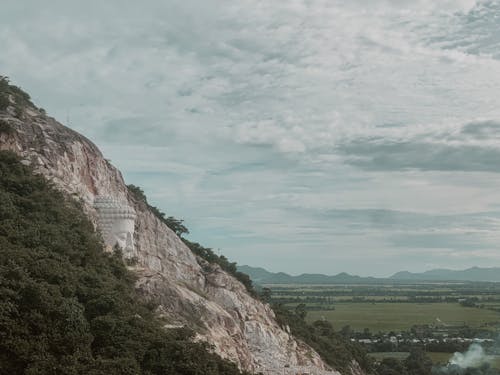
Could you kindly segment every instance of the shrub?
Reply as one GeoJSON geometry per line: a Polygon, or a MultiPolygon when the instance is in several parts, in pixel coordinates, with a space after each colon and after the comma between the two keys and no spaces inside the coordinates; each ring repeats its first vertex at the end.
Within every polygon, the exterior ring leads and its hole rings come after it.
{"type": "Polygon", "coordinates": [[[252,282],[250,278],[247,274],[237,271],[237,262],[231,262],[224,256],[215,254],[212,249],[204,247],[198,243],[190,241],[184,238],[181,238],[188,248],[196,255],[203,259],[209,263],[218,265],[225,271],[233,276],[243,284],[248,292],[255,298],[258,298],[258,294],[255,290],[252,282]]]}
{"type": "Polygon", "coordinates": [[[8,98],[8,94],[3,94],[5,93],[0,92],[0,110],[6,110],[8,107],[10,103],[10,102],[8,98]]]}
{"type": "Polygon", "coordinates": [[[223,255],[220,256],[214,253],[212,249],[204,247],[198,243],[189,241],[182,236],[189,233],[188,228],[183,224],[183,220],[177,219],[171,216],[167,217],[162,211],[148,203],[147,198],[143,190],[139,187],[131,184],[132,185],[127,185],[129,191],[134,196],[136,200],[145,204],[157,218],[161,221],[176,233],[193,253],[211,264],[218,264],[222,269],[230,274],[240,281],[244,285],[247,290],[253,297],[258,298],[258,295],[254,289],[250,278],[247,274],[237,271],[237,265],[235,262],[231,262],[223,255]]]}
{"type": "Polygon", "coordinates": [[[11,85],[8,78],[0,75],[0,110],[5,110],[11,104],[9,100],[9,96],[12,96],[16,110],[16,116],[20,117],[27,106],[35,107],[31,100],[30,95],[17,86],[11,85]]]}
{"type": "Polygon", "coordinates": [[[0,134],[12,134],[14,130],[10,124],[7,121],[0,119],[0,134]]]}
{"type": "Polygon", "coordinates": [[[174,218],[173,216],[166,217],[166,214],[156,207],[149,204],[147,200],[146,196],[143,190],[139,187],[131,184],[126,186],[132,194],[139,202],[143,202],[156,217],[179,236],[181,236],[185,234],[189,234],[189,230],[183,225],[183,220],[174,218]]]}
{"type": "Polygon", "coordinates": [[[0,372],[12,374],[147,374],[226,375],[241,374],[236,366],[213,354],[208,344],[192,342],[193,334],[189,329],[165,330],[148,305],[141,301],[134,289],[135,276],[127,270],[119,252],[108,254],[102,251],[103,246],[92,226],[76,202],[67,199],[40,176],[35,176],[29,168],[22,165],[13,153],[0,152],[0,279],[0,372]]]}
{"type": "Polygon", "coordinates": [[[363,369],[369,373],[373,368],[373,363],[364,350],[359,344],[352,342],[334,330],[333,326],[327,321],[316,321],[309,325],[305,320],[307,313],[306,306],[302,304],[297,306],[294,310],[286,308],[283,304],[273,304],[272,307],[275,313],[278,323],[283,327],[288,326],[294,336],[300,339],[317,351],[325,362],[333,367],[342,373],[350,373],[350,367],[353,360],[357,361],[363,369]]]}

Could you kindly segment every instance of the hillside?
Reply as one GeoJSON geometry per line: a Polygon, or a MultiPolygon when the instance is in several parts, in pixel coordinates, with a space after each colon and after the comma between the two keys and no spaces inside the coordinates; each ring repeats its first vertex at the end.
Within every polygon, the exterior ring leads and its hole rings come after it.
{"type": "MultiPolygon", "coordinates": [[[[42,175],[67,196],[76,199],[93,226],[97,227],[99,215],[94,205],[96,197],[109,197],[124,202],[135,211],[133,245],[124,255],[136,277],[135,287],[143,299],[155,305],[155,315],[161,319],[166,327],[178,327],[187,326],[195,329],[197,339],[209,343],[218,355],[235,363],[241,369],[269,374],[295,373],[300,371],[321,374],[340,374],[327,366],[313,349],[293,337],[285,327],[280,326],[271,307],[257,300],[249,294],[244,285],[217,264],[208,262],[194,254],[186,245],[155,213],[150,206],[127,187],[120,172],[105,159],[97,147],[83,136],[62,125],[32,104],[28,95],[0,77],[0,149],[13,151],[20,157],[23,164],[28,165],[38,174],[42,175]]],[[[349,373],[358,374],[362,373],[354,363],[349,373]]]]}
{"type": "Polygon", "coordinates": [[[34,176],[30,168],[23,166],[14,153],[0,151],[0,249],[1,253],[0,262],[0,369],[2,373],[17,374],[154,374],[240,374],[236,366],[209,352],[207,345],[191,342],[192,333],[186,329],[162,330],[163,323],[153,315],[154,305],[142,303],[134,289],[134,275],[126,269],[120,253],[109,254],[102,251],[102,244],[91,224],[74,201],[66,199],[41,176],[34,176]]]}

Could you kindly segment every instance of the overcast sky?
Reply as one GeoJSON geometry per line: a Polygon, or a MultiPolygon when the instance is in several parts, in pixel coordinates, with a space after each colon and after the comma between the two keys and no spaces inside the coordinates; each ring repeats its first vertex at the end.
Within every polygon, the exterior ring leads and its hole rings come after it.
{"type": "Polygon", "coordinates": [[[438,267],[500,266],[500,5],[498,1],[450,0],[220,0],[74,1],[2,0],[0,15],[0,72],[28,91],[36,103],[54,117],[92,139],[123,173],[126,181],[143,187],[151,203],[171,215],[184,219],[191,232],[190,239],[219,250],[237,263],[264,267],[272,271],[336,273],[346,271],[354,274],[384,276],[401,270],[420,271],[438,267]]]}

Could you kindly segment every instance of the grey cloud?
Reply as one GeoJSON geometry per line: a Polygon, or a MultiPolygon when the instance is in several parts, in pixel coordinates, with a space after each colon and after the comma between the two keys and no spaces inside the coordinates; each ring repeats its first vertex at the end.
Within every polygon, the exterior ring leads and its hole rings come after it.
{"type": "Polygon", "coordinates": [[[469,232],[480,231],[496,231],[500,220],[500,212],[494,211],[470,213],[466,214],[450,214],[444,215],[381,209],[337,209],[333,210],[328,210],[318,215],[320,220],[330,223],[336,229],[348,227],[355,229],[385,231],[406,231],[410,232],[427,231],[469,232]]]}
{"type": "MultiPolygon", "coordinates": [[[[152,202],[170,214],[186,219],[195,240],[222,250],[234,260],[263,265],[271,261],[281,270],[332,271],[370,272],[378,258],[381,272],[398,271],[408,253],[388,240],[399,231],[414,235],[437,231],[463,233],[467,231],[494,233],[499,215],[493,212],[467,216],[460,212],[488,210],[497,190],[491,174],[475,175],[474,187],[462,173],[443,173],[443,181],[453,174],[454,183],[443,183],[432,171],[498,171],[499,151],[484,144],[497,134],[495,123],[471,123],[462,128],[442,129],[440,124],[471,122],[479,116],[500,120],[500,63],[482,54],[498,52],[496,16],[500,15],[500,9],[484,7],[473,0],[402,0],[305,1],[279,2],[244,0],[150,0],[139,2],[111,0],[67,1],[3,0],[0,15],[1,72],[29,91],[37,102],[51,114],[93,139],[123,172],[128,182],[143,186],[152,202]],[[436,214],[452,210],[457,212],[456,217],[436,214]],[[410,211],[427,210],[435,214],[418,214],[410,211]],[[418,124],[436,124],[420,129],[418,124]],[[358,262],[369,257],[369,264],[358,262]]],[[[423,268],[427,260],[421,256],[412,263],[423,268]]]]}
{"type": "Polygon", "coordinates": [[[482,140],[487,140],[493,138],[498,138],[500,135],[500,121],[491,121],[474,122],[468,123],[462,128],[461,133],[462,135],[469,136],[475,139],[482,140]]]}
{"type": "Polygon", "coordinates": [[[459,234],[455,233],[445,234],[434,234],[430,233],[420,234],[408,233],[410,234],[401,234],[389,237],[389,242],[394,246],[402,248],[447,249],[458,251],[467,251],[492,248],[492,244],[487,242],[480,236],[472,234],[459,234]]]}
{"type": "Polygon", "coordinates": [[[103,126],[99,128],[99,139],[105,142],[116,143],[123,145],[130,144],[139,144],[145,147],[150,146],[162,146],[172,144],[176,141],[176,133],[174,129],[167,127],[156,117],[139,116],[130,118],[119,118],[107,121],[103,126]]]}
{"type": "Polygon", "coordinates": [[[476,172],[474,171],[500,173],[500,148],[486,147],[471,145],[451,145],[439,143],[425,143],[421,141],[402,141],[388,142],[384,140],[360,139],[339,146],[337,150],[346,156],[345,163],[372,171],[395,171],[416,169],[426,171],[459,171],[476,172]]]}
{"type": "Polygon", "coordinates": [[[433,44],[439,44],[441,48],[460,51],[464,51],[469,54],[490,56],[496,59],[500,59],[500,24],[498,21],[498,14],[500,10],[500,4],[496,1],[480,1],[470,12],[462,13],[457,13],[450,22],[450,26],[446,35],[434,35],[428,38],[428,43],[433,44]]]}

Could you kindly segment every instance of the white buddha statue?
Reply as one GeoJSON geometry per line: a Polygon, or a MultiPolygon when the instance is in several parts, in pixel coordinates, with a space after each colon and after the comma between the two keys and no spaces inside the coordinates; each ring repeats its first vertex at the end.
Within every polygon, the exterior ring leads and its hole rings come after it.
{"type": "Polygon", "coordinates": [[[134,241],[133,237],[135,229],[135,223],[136,215],[134,209],[129,206],[127,202],[108,197],[99,196],[95,198],[94,204],[99,216],[99,226],[107,249],[111,250],[116,244],[121,248],[125,257],[132,257],[134,254],[134,241]]]}

